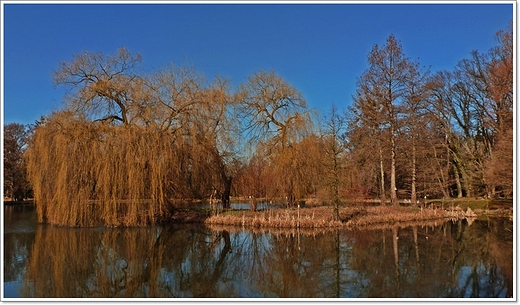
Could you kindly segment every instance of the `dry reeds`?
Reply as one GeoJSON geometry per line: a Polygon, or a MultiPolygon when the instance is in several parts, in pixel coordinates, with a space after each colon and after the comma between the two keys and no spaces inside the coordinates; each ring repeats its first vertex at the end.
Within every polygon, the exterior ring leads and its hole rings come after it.
{"type": "Polygon", "coordinates": [[[346,223],[348,227],[371,226],[378,224],[391,224],[412,222],[421,221],[426,221],[446,219],[461,219],[468,216],[464,213],[455,213],[442,209],[423,209],[421,210],[413,208],[388,206],[374,206],[376,207],[354,208],[357,210],[363,211],[361,217],[353,217],[346,223]]]}
{"type": "Polygon", "coordinates": [[[226,212],[218,215],[214,215],[206,219],[205,223],[209,225],[228,225],[248,227],[265,228],[313,228],[338,227],[342,225],[341,221],[334,221],[331,210],[323,208],[315,209],[303,209],[299,210],[293,209],[273,210],[256,212],[250,211],[236,211],[226,212]]]}
{"type": "Polygon", "coordinates": [[[422,210],[411,208],[387,206],[380,206],[376,207],[356,207],[340,208],[340,221],[334,221],[333,209],[327,208],[289,209],[254,212],[250,211],[232,211],[212,216],[206,219],[205,223],[212,226],[221,225],[254,228],[337,228],[341,227],[348,228],[382,226],[393,225],[397,224],[406,225],[413,223],[462,219],[470,217],[474,217],[474,213],[470,211],[454,211],[439,209],[426,209],[422,210]]]}

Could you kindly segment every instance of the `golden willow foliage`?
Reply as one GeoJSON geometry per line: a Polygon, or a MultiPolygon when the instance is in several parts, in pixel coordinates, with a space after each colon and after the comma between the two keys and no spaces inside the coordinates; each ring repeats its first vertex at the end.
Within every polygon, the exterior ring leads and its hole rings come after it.
{"type": "Polygon", "coordinates": [[[106,297],[119,297],[123,298],[140,297],[158,297],[166,295],[160,286],[162,280],[161,267],[165,264],[163,258],[168,245],[164,240],[164,234],[158,229],[140,229],[72,230],[56,227],[39,227],[36,231],[36,238],[31,252],[27,271],[28,275],[21,289],[21,293],[27,297],[43,298],[106,297]],[[77,259],[70,260],[71,254],[77,255],[77,259]]]}
{"type": "Polygon", "coordinates": [[[132,55],[125,49],[121,49],[115,56],[87,53],[76,56],[72,62],[62,63],[55,75],[55,82],[70,87],[70,95],[65,98],[67,108],[53,114],[35,127],[26,155],[30,180],[33,182],[39,222],[68,226],[145,226],[170,218],[174,200],[188,198],[204,199],[215,193],[223,194],[219,197],[228,204],[232,178],[227,161],[233,156],[232,126],[228,116],[232,103],[225,80],[219,79],[209,85],[195,70],[174,67],[145,76],[136,74],[141,57],[132,55]]]}
{"type": "Polygon", "coordinates": [[[125,125],[118,126],[100,122],[91,122],[73,117],[67,113],[60,113],[53,116],[42,126],[36,128],[33,141],[27,155],[29,174],[33,183],[39,221],[68,226],[124,226],[153,224],[168,216],[168,206],[167,177],[172,175],[175,162],[172,145],[167,132],[156,129],[125,125]]]}

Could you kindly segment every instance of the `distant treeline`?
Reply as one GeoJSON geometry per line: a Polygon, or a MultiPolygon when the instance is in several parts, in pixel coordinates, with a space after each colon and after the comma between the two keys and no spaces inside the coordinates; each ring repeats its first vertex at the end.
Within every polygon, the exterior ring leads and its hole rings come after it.
{"type": "Polygon", "coordinates": [[[352,106],[342,112],[334,106],[324,115],[308,109],[301,93],[273,71],[257,71],[234,89],[228,80],[218,77],[209,81],[193,68],[173,65],[152,73],[142,73],[141,56],[122,48],[112,55],[84,52],[60,64],[54,74],[55,82],[69,89],[64,108],[42,118],[29,130],[23,162],[33,189],[39,221],[70,226],[128,226],[153,224],[169,218],[178,199],[220,199],[225,209],[230,207],[230,196],[248,196],[286,200],[291,205],[303,198],[316,198],[337,208],[341,199],[379,198],[383,204],[405,199],[413,203],[424,197],[512,196],[513,184],[513,24],[496,34],[497,46],[484,53],[474,51],[451,71],[430,72],[404,55],[400,42],[392,34],[381,47],[375,44],[368,56],[368,67],[358,79],[352,106]]]}

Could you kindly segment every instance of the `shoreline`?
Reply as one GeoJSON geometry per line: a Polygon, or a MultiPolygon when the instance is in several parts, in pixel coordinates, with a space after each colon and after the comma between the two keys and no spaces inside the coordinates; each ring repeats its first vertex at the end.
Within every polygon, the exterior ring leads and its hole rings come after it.
{"type": "Polygon", "coordinates": [[[244,210],[230,210],[217,213],[209,210],[195,210],[185,209],[176,211],[170,220],[174,223],[202,223],[208,226],[221,226],[254,229],[262,228],[269,229],[294,229],[298,228],[305,229],[340,228],[362,228],[381,225],[406,225],[407,223],[455,220],[466,219],[474,220],[483,217],[509,217],[512,221],[513,209],[503,209],[485,210],[479,209],[473,210],[469,207],[465,210],[459,207],[439,208],[427,208],[380,206],[370,207],[344,207],[339,209],[341,219],[336,222],[333,218],[333,211],[331,207],[321,207],[281,209],[256,211],[244,210]]]}
{"type": "MultiPolygon", "coordinates": [[[[345,229],[366,228],[385,226],[408,226],[412,223],[423,223],[467,219],[469,223],[477,219],[492,217],[508,218],[513,221],[514,213],[512,205],[496,206],[490,209],[475,205],[474,208],[455,205],[440,207],[432,204],[422,208],[407,206],[360,206],[339,207],[340,220],[334,220],[332,206],[313,206],[302,208],[281,208],[256,211],[242,209],[222,210],[213,210],[206,208],[185,207],[171,209],[171,216],[157,223],[162,225],[189,224],[201,224],[211,227],[225,226],[229,228],[233,227],[239,229],[308,229],[312,230],[323,229],[345,229]]],[[[20,204],[4,202],[4,206],[15,206],[34,205],[33,201],[20,204]]]]}

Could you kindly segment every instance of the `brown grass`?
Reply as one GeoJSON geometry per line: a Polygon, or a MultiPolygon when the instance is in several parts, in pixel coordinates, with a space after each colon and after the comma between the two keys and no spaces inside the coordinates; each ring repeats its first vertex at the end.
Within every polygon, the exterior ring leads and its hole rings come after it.
{"type": "Polygon", "coordinates": [[[468,216],[475,216],[468,214],[461,210],[455,210],[453,211],[441,209],[432,209],[428,208],[424,209],[404,207],[382,206],[376,206],[374,207],[361,208],[362,217],[355,217],[346,223],[349,226],[366,226],[376,224],[386,224],[401,223],[415,221],[422,221],[442,219],[455,219],[464,218],[468,216]]]}
{"type": "Polygon", "coordinates": [[[465,211],[456,208],[451,210],[437,209],[424,209],[404,207],[378,206],[376,207],[349,207],[340,209],[340,221],[333,221],[333,209],[329,207],[322,207],[298,209],[271,210],[255,212],[249,211],[228,211],[218,215],[212,215],[205,220],[205,224],[213,226],[218,225],[234,226],[254,228],[304,228],[308,229],[327,228],[339,228],[344,227],[349,228],[379,225],[384,225],[401,224],[415,222],[429,222],[437,220],[456,219],[460,219],[477,216],[471,210],[465,211]]]}
{"type": "Polygon", "coordinates": [[[287,228],[312,228],[335,227],[339,227],[343,224],[339,221],[334,221],[332,211],[327,208],[315,208],[311,209],[291,209],[269,210],[256,212],[250,211],[228,211],[217,215],[213,215],[204,222],[209,225],[226,225],[256,227],[287,228]]]}

